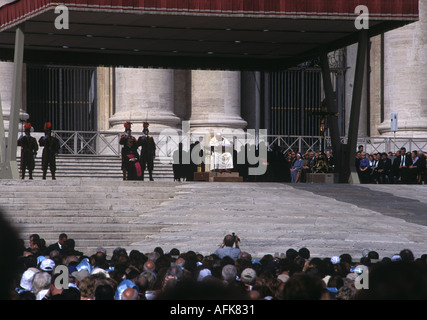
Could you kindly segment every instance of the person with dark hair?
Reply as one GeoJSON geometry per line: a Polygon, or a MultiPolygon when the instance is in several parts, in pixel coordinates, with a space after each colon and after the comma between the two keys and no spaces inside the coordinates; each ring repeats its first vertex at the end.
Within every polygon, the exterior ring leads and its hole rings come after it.
{"type": "Polygon", "coordinates": [[[45,295],[42,300],[53,300],[60,299],[60,297],[56,297],[57,295],[61,295],[64,290],[62,287],[58,288],[56,287],[55,283],[57,278],[61,276],[62,278],[62,274],[60,273],[53,273],[51,276],[51,283],[48,291],[45,295]]]}
{"type": "Polygon", "coordinates": [[[298,255],[303,258],[307,260],[310,258],[310,253],[309,249],[308,249],[304,247],[298,250],[298,255]]]}
{"type": "Polygon", "coordinates": [[[46,178],[48,168],[50,168],[51,175],[53,180],[56,180],[56,157],[60,149],[60,144],[57,138],[52,136],[52,125],[50,122],[46,122],[44,126],[45,135],[39,139],[39,143],[40,147],[43,147],[42,158],[42,170],[43,174],[42,179],[45,180],[46,178]]]}
{"type": "Polygon", "coordinates": [[[369,159],[366,154],[366,153],[362,152],[361,155],[359,166],[360,178],[360,182],[364,184],[369,182],[370,174],[370,164],[369,159]]]}
{"type": "Polygon", "coordinates": [[[236,235],[231,235],[229,234],[224,237],[223,242],[220,247],[213,253],[218,256],[222,259],[226,256],[230,256],[232,259],[237,260],[241,252],[239,245],[239,241],[240,241],[239,237],[236,235]]]}
{"type": "Polygon", "coordinates": [[[311,274],[305,273],[297,273],[292,276],[287,280],[286,284],[283,288],[282,296],[284,300],[319,300],[321,299],[324,287],[325,287],[323,282],[320,277],[311,274]]]}
{"type": "Polygon", "coordinates": [[[82,298],[78,289],[73,287],[69,287],[68,289],[64,289],[61,294],[53,296],[51,299],[52,300],[79,300],[82,298]]]}
{"type": "Polygon", "coordinates": [[[183,144],[180,142],[178,145],[178,149],[174,151],[173,156],[173,165],[174,181],[176,181],[180,182],[182,178],[183,182],[186,178],[186,172],[185,167],[187,166],[183,163],[183,159],[185,159],[186,158],[185,153],[186,155],[186,151],[183,150],[183,144]]]}
{"type": "Polygon", "coordinates": [[[302,155],[299,153],[296,154],[296,159],[290,170],[291,177],[291,181],[292,183],[296,183],[300,181],[301,180],[299,180],[302,168],[303,158],[302,160],[302,155]]]}
{"type": "Polygon", "coordinates": [[[114,300],[115,291],[114,289],[110,284],[106,283],[102,283],[102,284],[96,286],[94,299],[97,300],[114,300]]]}
{"type": "Polygon", "coordinates": [[[12,289],[15,272],[14,268],[18,259],[18,242],[19,236],[17,231],[8,223],[0,208],[0,251],[2,254],[0,261],[0,300],[6,300],[10,298],[12,289]]]}
{"type": "Polygon", "coordinates": [[[75,250],[75,240],[70,238],[69,238],[65,241],[62,254],[64,256],[72,256],[70,255],[78,256],[82,256],[84,255],[83,252],[75,250]]]}
{"type": "Polygon", "coordinates": [[[292,261],[298,256],[298,252],[294,249],[292,248],[288,248],[290,249],[287,249],[285,253],[286,257],[290,259],[292,261]]]}
{"type": "Polygon", "coordinates": [[[41,239],[40,238],[39,234],[31,234],[29,237],[29,248],[31,249],[33,247],[34,243],[34,241],[41,239]]]}
{"type": "Polygon", "coordinates": [[[417,171],[417,174],[416,183],[420,183],[424,182],[425,184],[425,175],[427,167],[426,164],[426,157],[424,153],[420,150],[421,151],[418,151],[417,171]]]}
{"type": "Polygon", "coordinates": [[[27,168],[29,172],[29,179],[32,180],[33,178],[33,171],[35,167],[35,159],[39,147],[36,139],[31,136],[31,123],[26,123],[24,126],[25,131],[25,135],[21,135],[18,140],[17,145],[21,147],[21,158],[20,162],[21,170],[21,176],[24,180],[25,174],[27,168]]]}
{"type": "Polygon", "coordinates": [[[379,160],[377,168],[378,179],[378,183],[382,184],[391,182],[390,175],[390,173],[392,165],[392,163],[385,152],[381,154],[381,158],[379,160]]]}
{"type": "Polygon", "coordinates": [[[420,160],[418,156],[418,152],[416,151],[412,151],[411,156],[411,162],[409,166],[408,167],[407,173],[408,175],[408,183],[413,184],[417,184],[418,182],[418,174],[419,170],[418,168],[420,164],[420,160]]]}
{"type": "Polygon", "coordinates": [[[412,163],[411,157],[406,152],[406,148],[402,147],[400,150],[399,163],[399,167],[400,183],[401,183],[405,184],[409,182],[409,167],[412,163]]]}
{"type": "Polygon", "coordinates": [[[125,129],[125,134],[121,135],[119,143],[122,147],[121,154],[122,159],[122,163],[121,167],[123,174],[123,180],[135,180],[141,176],[140,163],[139,165],[138,143],[135,137],[132,136],[131,123],[127,121],[124,125],[125,129]]]}
{"type": "Polygon", "coordinates": [[[382,263],[378,265],[369,272],[369,290],[358,290],[355,297],[356,300],[427,300],[427,265],[419,264],[413,262],[401,261],[394,261],[396,262],[382,263]]]}
{"type": "Polygon", "coordinates": [[[394,159],[392,160],[392,164],[390,172],[390,182],[394,184],[399,182],[400,174],[399,168],[401,159],[400,158],[400,150],[396,151],[394,159]]]}
{"type": "Polygon", "coordinates": [[[144,122],[143,136],[139,137],[137,145],[141,147],[141,155],[140,160],[142,171],[142,180],[144,180],[144,172],[147,168],[149,175],[149,180],[154,181],[152,174],[153,174],[154,165],[154,161],[156,153],[156,145],[153,137],[149,135],[149,126],[148,122],[144,122]]]}
{"type": "Polygon", "coordinates": [[[58,238],[58,241],[50,245],[46,248],[46,250],[45,254],[48,255],[51,251],[56,250],[60,252],[61,253],[65,246],[64,246],[68,238],[67,234],[63,233],[61,233],[58,238]]]}
{"type": "Polygon", "coordinates": [[[411,250],[407,249],[404,249],[400,251],[399,256],[401,257],[402,261],[409,262],[413,262],[415,259],[413,254],[411,250]]]}

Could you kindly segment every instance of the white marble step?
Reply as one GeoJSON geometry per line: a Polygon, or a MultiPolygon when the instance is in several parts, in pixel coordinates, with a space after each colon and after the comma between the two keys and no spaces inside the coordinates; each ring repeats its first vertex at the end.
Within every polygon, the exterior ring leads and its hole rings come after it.
{"type": "Polygon", "coordinates": [[[76,241],[76,249],[89,254],[98,246],[102,246],[111,250],[119,246],[127,247],[137,239],[141,241],[151,234],[159,232],[165,225],[145,225],[141,217],[175,196],[176,188],[180,183],[172,182],[124,181],[120,179],[100,179],[68,178],[56,180],[0,180],[0,207],[8,219],[19,232],[23,240],[27,241],[30,234],[37,233],[49,244],[57,241],[58,235],[64,232],[76,241]]]}

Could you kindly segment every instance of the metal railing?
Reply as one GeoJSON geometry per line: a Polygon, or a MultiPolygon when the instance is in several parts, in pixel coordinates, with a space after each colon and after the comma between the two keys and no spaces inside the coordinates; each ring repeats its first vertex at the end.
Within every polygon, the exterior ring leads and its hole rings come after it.
{"type": "MultiPolygon", "coordinates": [[[[116,132],[100,131],[96,132],[86,131],[54,131],[54,135],[60,140],[60,154],[68,155],[91,156],[116,156],[120,157],[122,147],[119,143],[122,132],[116,132]]],[[[331,140],[329,136],[323,138],[319,136],[299,136],[277,135],[269,135],[262,137],[266,144],[270,152],[275,145],[279,146],[284,153],[291,151],[298,151],[303,153],[308,151],[312,151],[316,152],[321,150],[322,145],[324,150],[332,149],[331,140]]],[[[362,145],[367,153],[386,152],[394,152],[405,146],[407,151],[420,150],[427,151],[427,138],[358,138],[358,145],[362,145]]],[[[199,136],[190,135],[181,136],[165,135],[153,135],[156,145],[158,155],[164,157],[171,157],[174,151],[178,149],[179,143],[189,144],[194,142],[200,140],[199,136]]],[[[229,137],[229,139],[234,141],[234,147],[237,152],[246,144],[254,144],[256,139],[250,134],[244,133],[244,136],[235,137],[229,137]]],[[[346,137],[342,137],[341,142],[346,143],[346,137]]]]}

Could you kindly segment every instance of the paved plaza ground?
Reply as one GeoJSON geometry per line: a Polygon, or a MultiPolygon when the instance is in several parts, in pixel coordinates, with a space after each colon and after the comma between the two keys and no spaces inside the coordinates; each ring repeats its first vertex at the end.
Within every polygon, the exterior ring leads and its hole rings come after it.
{"type": "Polygon", "coordinates": [[[280,255],[290,248],[307,247],[313,256],[326,257],[348,253],[357,258],[361,258],[363,249],[377,250],[381,257],[391,256],[406,248],[411,249],[417,257],[427,252],[427,185],[369,185],[245,182],[241,183],[217,182],[127,181],[111,179],[58,178],[58,180],[0,180],[0,206],[12,223],[20,230],[21,236],[26,242],[30,233],[38,233],[49,244],[57,241],[59,233],[64,232],[76,240],[76,248],[88,254],[93,254],[97,246],[104,246],[110,255],[115,248],[120,246],[129,250],[137,249],[146,254],[159,245],[166,253],[175,247],[184,252],[190,250],[206,255],[212,253],[218,248],[226,234],[234,232],[241,238],[241,249],[252,254],[254,258],[261,258],[264,254],[280,255]]]}
{"type": "Polygon", "coordinates": [[[308,247],[313,256],[328,256],[349,253],[355,257],[361,257],[363,248],[379,251],[380,257],[390,256],[408,247],[417,256],[427,252],[427,187],[422,185],[368,185],[322,184],[252,183],[191,183],[178,185],[175,197],[163,203],[141,217],[145,224],[165,225],[158,233],[148,236],[144,240],[132,244],[133,248],[145,251],[160,245],[167,251],[175,247],[183,251],[192,250],[205,254],[212,253],[220,244],[223,236],[234,231],[241,238],[241,249],[247,251],[257,257],[267,254],[282,254],[289,248],[308,247]]]}

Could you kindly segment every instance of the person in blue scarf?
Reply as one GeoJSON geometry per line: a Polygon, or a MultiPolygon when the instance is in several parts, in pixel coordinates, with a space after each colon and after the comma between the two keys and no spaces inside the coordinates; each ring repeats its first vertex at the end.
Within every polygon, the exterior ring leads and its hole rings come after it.
{"type": "Polygon", "coordinates": [[[302,155],[299,153],[296,154],[296,159],[290,170],[291,172],[291,182],[293,183],[297,183],[299,180],[300,173],[303,165],[302,155]]]}

